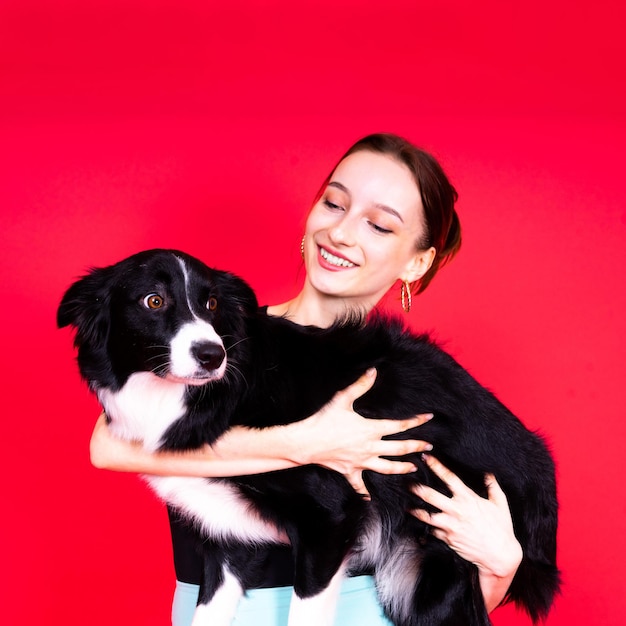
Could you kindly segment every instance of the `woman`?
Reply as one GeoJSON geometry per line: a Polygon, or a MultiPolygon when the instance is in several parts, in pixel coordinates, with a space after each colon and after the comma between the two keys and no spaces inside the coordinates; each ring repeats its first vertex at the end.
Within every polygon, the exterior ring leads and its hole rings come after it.
{"type": "MultiPolygon", "coordinates": [[[[299,324],[326,327],[348,311],[369,312],[399,280],[403,309],[410,310],[412,292],[421,293],[442,265],[453,257],[460,245],[460,227],[454,207],[456,192],[435,160],[400,137],[385,134],[367,136],[350,148],[324,183],[309,214],[301,248],[307,274],[302,289],[291,301],[268,307],[267,315],[283,316],[299,324]]],[[[362,419],[352,409],[352,403],[372,385],[376,374],[370,373],[342,392],[319,413],[297,424],[253,432],[241,428],[233,429],[210,449],[181,454],[148,454],[129,444],[111,439],[102,418],[97,425],[91,443],[92,462],[98,467],[163,475],[226,476],[262,472],[315,462],[343,473],[358,492],[366,492],[360,473],[365,469],[388,473],[412,472],[413,465],[379,458],[429,450],[427,441],[382,441],[382,436],[422,424],[429,415],[399,422],[362,419]],[[330,427],[334,440],[325,439],[330,427]]],[[[416,493],[443,512],[431,515],[420,509],[412,514],[433,527],[434,534],[477,567],[486,607],[490,611],[503,601],[523,555],[514,534],[506,498],[492,475],[487,477],[489,499],[479,497],[433,457],[427,457],[430,467],[450,486],[451,498],[423,486],[416,493]]],[[[251,592],[238,611],[236,624],[286,624],[291,570],[288,551],[277,548],[267,569],[267,579],[262,589],[251,592]]],[[[171,514],[174,554],[178,580],[173,612],[174,626],[190,624],[202,570],[184,526],[171,514]]],[[[367,576],[358,576],[345,582],[338,605],[336,624],[389,624],[377,603],[372,580],[367,576]]]]}

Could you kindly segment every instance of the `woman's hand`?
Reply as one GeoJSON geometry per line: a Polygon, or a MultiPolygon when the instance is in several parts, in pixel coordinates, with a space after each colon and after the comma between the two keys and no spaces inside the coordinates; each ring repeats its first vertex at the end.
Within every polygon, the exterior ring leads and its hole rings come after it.
{"type": "Polygon", "coordinates": [[[430,513],[423,509],[411,511],[417,518],[433,527],[433,535],[443,541],[463,558],[477,566],[485,603],[488,611],[493,610],[504,598],[523,557],[521,546],[514,535],[511,515],[506,496],[492,474],[485,476],[488,498],[483,498],[468,487],[452,472],[431,455],[424,455],[425,463],[445,482],[452,494],[451,498],[427,486],[417,485],[414,489],[415,494],[442,512],[430,513]]]}
{"type": "Polygon", "coordinates": [[[353,403],[371,388],[376,378],[376,371],[371,369],[349,387],[337,393],[329,403],[316,414],[300,422],[288,426],[294,439],[292,444],[295,454],[294,461],[299,464],[318,464],[343,474],[358,493],[369,496],[362,477],[362,471],[367,469],[386,474],[400,474],[416,471],[414,463],[384,459],[383,456],[397,457],[432,449],[431,445],[426,442],[415,440],[383,440],[382,437],[404,431],[421,425],[433,417],[430,413],[403,420],[377,419],[364,418],[354,411],[353,403]]]}

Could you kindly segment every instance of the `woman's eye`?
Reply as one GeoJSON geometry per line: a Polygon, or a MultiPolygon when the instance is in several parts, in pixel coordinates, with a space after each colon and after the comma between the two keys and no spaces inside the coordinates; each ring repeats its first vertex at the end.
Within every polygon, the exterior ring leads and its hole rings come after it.
{"type": "Polygon", "coordinates": [[[162,308],[164,304],[164,299],[159,294],[153,293],[148,295],[143,299],[143,303],[145,307],[153,310],[162,308]]]}
{"type": "Polygon", "coordinates": [[[327,199],[324,199],[323,204],[328,208],[334,210],[340,210],[343,208],[342,207],[332,202],[327,199]]]}
{"type": "Polygon", "coordinates": [[[206,307],[207,305],[207,309],[211,311],[215,311],[217,307],[217,300],[215,297],[211,297],[208,301],[206,307]]]}
{"type": "Polygon", "coordinates": [[[393,232],[392,230],[383,227],[373,222],[370,222],[370,226],[377,232],[383,234],[387,234],[393,232]]]}

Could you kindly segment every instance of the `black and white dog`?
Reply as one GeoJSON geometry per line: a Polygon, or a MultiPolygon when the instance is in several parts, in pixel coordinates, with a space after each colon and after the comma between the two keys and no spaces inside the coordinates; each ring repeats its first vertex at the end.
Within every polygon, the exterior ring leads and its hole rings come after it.
{"type": "MultiPolygon", "coordinates": [[[[533,621],[546,616],[560,584],[556,561],[557,502],[553,461],[540,437],[528,431],[499,401],[427,337],[411,335],[395,320],[346,321],[330,329],[305,328],[260,312],[252,288],[234,275],[210,268],[182,252],[166,250],[144,251],[109,267],[94,270],[67,289],[58,311],[58,326],[75,326],[79,371],[104,406],[112,428],[119,437],[142,441],[147,450],[185,450],[213,442],[234,423],[259,428],[296,421],[312,414],[372,366],[378,370],[375,386],[354,405],[364,417],[403,418],[431,411],[435,419],[397,438],[417,438],[434,444],[433,454],[484,497],[484,473],[493,472],[508,498],[517,537],[525,554],[508,596],[526,609],[533,621]]],[[[295,577],[290,625],[330,623],[325,601],[346,571],[369,571],[374,575],[379,596],[389,618],[398,626],[489,624],[475,568],[430,533],[429,527],[405,511],[425,503],[411,494],[410,485],[418,481],[446,492],[446,488],[416,454],[417,473],[393,477],[368,472],[365,479],[373,500],[364,501],[341,475],[317,466],[225,479],[150,477],[149,482],[159,496],[194,522],[205,556],[205,576],[193,625],[229,623],[240,595],[258,575],[253,565],[264,550],[287,537],[293,549],[295,577]]]]}

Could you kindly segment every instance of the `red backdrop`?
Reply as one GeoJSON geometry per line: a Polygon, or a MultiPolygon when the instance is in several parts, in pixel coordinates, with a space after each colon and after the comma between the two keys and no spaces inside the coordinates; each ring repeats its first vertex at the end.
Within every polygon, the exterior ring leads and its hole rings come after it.
{"type": "MultiPolygon", "coordinates": [[[[55,309],[64,288],[90,265],[107,264],[146,247],[178,247],[248,278],[264,303],[292,295],[300,279],[298,249],[304,214],[320,183],[339,154],[360,135],[384,129],[403,134],[438,154],[458,189],[465,241],[461,255],[418,300],[409,317],[414,328],[432,330],[451,352],[531,426],[545,432],[557,458],[561,509],[559,553],[565,587],[548,624],[623,624],[626,620],[623,468],[624,404],[626,214],[623,193],[625,123],[623,18],[618,2],[601,1],[582,7],[570,2],[537,3],[390,0],[376,5],[353,1],[241,2],[231,9],[197,0],[4,0],[0,9],[0,209],[2,321],[2,558],[0,620],[5,624],[166,624],[173,581],[165,511],[136,477],[94,470],[88,461],[88,441],[98,408],[77,376],[68,332],[55,330],[55,309]]],[[[495,624],[526,624],[529,620],[508,607],[495,613],[495,624]]]]}

